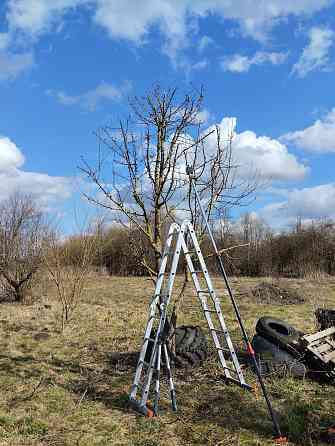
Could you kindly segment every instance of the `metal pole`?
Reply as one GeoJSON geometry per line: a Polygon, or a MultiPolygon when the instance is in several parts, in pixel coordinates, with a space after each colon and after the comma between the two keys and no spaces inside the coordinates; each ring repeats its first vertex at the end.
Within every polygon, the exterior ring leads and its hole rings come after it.
{"type": "Polygon", "coordinates": [[[221,256],[219,252],[214,238],[205,212],[201,203],[201,200],[196,187],[193,175],[193,170],[187,165],[186,171],[200,208],[206,227],[209,236],[213,247],[219,268],[224,280],[231,301],[246,344],[248,353],[251,358],[265,399],[267,404],[268,410],[272,420],[279,441],[282,443],[286,440],[282,435],[280,427],[276,417],[270,400],[262,377],[260,371],[255,354],[246,331],[236,302],[231,289],[221,256]]]}

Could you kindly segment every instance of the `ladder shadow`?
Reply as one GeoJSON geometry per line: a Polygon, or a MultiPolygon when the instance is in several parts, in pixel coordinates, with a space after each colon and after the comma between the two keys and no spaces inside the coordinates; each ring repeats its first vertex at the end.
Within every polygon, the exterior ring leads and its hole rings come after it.
{"type": "Polygon", "coordinates": [[[229,392],[226,397],[224,387],[222,396],[209,396],[198,406],[197,411],[191,418],[193,423],[199,423],[210,422],[224,428],[229,427],[229,430],[237,432],[243,429],[254,432],[258,435],[267,437],[273,435],[273,426],[264,404],[255,400],[252,401],[243,397],[242,393],[234,392],[233,394],[229,392]]]}
{"type": "Polygon", "coordinates": [[[135,351],[133,352],[111,352],[106,354],[105,357],[105,362],[108,367],[112,369],[112,370],[116,368],[133,369],[136,367],[139,355],[139,351],[135,351]]]}
{"type": "Polygon", "coordinates": [[[128,402],[129,398],[128,392],[131,380],[136,367],[139,354],[138,350],[133,352],[113,352],[105,353],[103,361],[105,367],[101,370],[83,370],[80,376],[74,379],[66,385],[66,390],[76,394],[79,400],[88,400],[102,403],[107,409],[115,409],[124,412],[129,412],[128,402]]]}

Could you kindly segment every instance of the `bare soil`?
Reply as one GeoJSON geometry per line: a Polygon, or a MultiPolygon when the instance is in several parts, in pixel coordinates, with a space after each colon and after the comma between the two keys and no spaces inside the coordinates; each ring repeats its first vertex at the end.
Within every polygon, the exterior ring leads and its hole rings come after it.
{"type": "Polygon", "coordinates": [[[288,287],[289,288],[280,287],[278,284],[266,282],[262,282],[255,287],[251,290],[252,295],[257,303],[267,304],[282,305],[286,305],[301,304],[305,302],[305,297],[296,290],[288,287]]]}

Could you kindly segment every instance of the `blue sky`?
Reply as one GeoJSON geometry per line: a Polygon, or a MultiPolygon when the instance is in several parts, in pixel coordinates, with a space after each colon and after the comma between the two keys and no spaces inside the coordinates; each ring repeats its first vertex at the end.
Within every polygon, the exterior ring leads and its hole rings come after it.
{"type": "Polygon", "coordinates": [[[216,123],[224,127],[224,117],[236,118],[237,124],[234,149],[243,173],[251,163],[266,178],[268,187],[257,192],[256,201],[246,210],[255,212],[271,224],[283,227],[293,222],[298,214],[307,220],[324,217],[335,217],[334,155],[335,151],[335,104],[334,81],[335,53],[335,2],[331,0],[168,0],[4,0],[0,3],[0,89],[1,95],[0,118],[0,201],[18,188],[32,194],[55,215],[61,215],[64,231],[73,231],[73,209],[85,209],[79,194],[86,185],[79,177],[78,167],[81,155],[94,161],[98,145],[92,132],[102,125],[127,114],[127,97],[144,93],[157,81],[164,86],[177,85],[187,90],[191,84],[205,87],[204,115],[207,119],[206,126],[216,123]]]}

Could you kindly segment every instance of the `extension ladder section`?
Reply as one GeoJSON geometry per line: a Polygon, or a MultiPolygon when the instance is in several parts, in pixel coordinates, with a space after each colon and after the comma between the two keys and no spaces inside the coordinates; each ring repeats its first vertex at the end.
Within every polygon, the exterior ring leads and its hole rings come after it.
{"type": "Polygon", "coordinates": [[[173,410],[177,410],[175,390],[170,364],[169,353],[167,343],[167,329],[168,325],[167,314],[168,307],[171,299],[175,279],[181,252],[185,255],[186,263],[194,284],[198,300],[208,325],[209,331],[214,343],[226,379],[247,389],[251,388],[245,381],[242,370],[221,310],[220,302],[216,294],[192,224],[186,221],[181,225],[171,224],[161,262],[154,295],[150,305],[148,322],[145,331],[144,338],[130,394],[130,402],[135,409],[146,416],[158,415],[158,404],[160,396],[160,379],[161,365],[165,363],[169,385],[169,391],[173,410]],[[154,396],[152,409],[147,405],[153,381],[155,381],[154,396]],[[228,365],[225,357],[227,354],[233,366],[228,365]],[[169,264],[170,270],[166,271],[169,264]],[[199,267],[195,268],[195,262],[199,267]]]}

